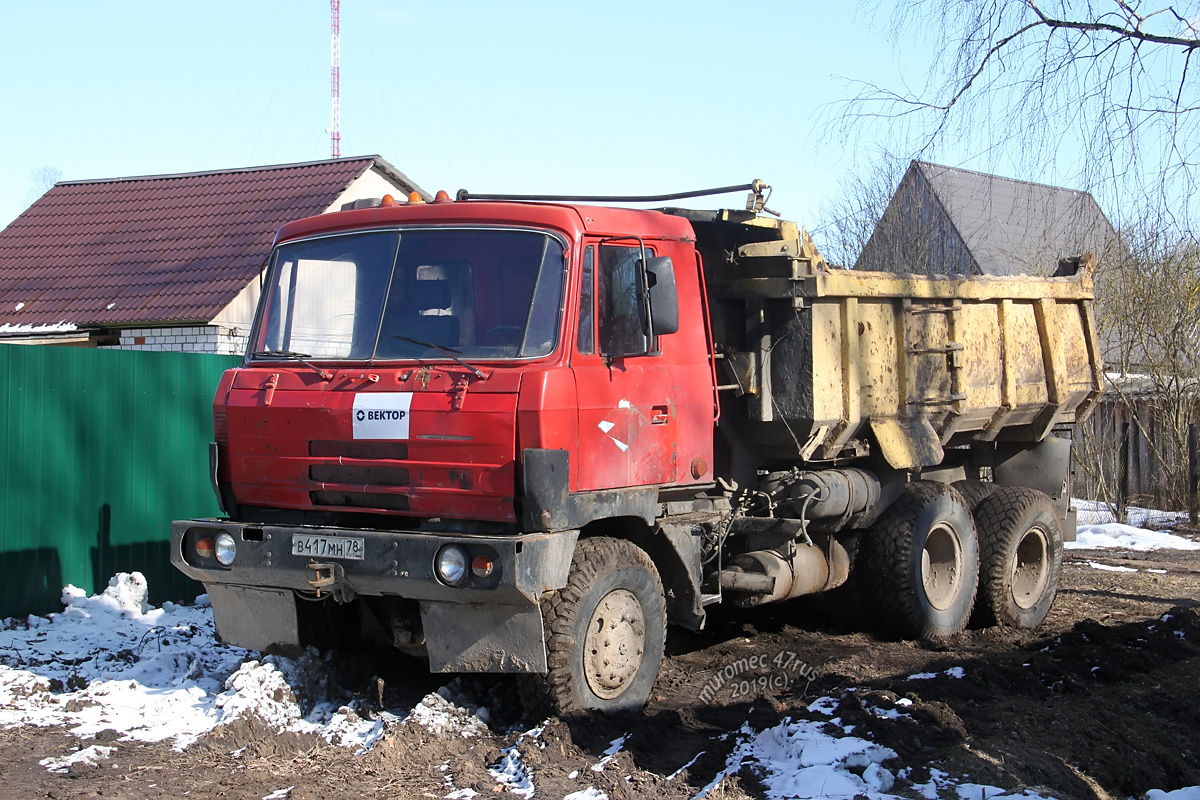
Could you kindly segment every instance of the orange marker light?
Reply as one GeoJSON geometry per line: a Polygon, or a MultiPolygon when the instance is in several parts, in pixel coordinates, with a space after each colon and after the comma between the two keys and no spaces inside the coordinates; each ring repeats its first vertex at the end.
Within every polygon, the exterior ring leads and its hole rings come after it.
{"type": "Polygon", "coordinates": [[[472,560],[471,567],[472,573],[478,577],[487,577],[493,573],[494,565],[492,559],[486,556],[477,556],[472,560]]]}
{"type": "Polygon", "coordinates": [[[381,200],[381,206],[394,206],[398,205],[398,204],[394,196],[390,194],[385,194],[381,200]]]}
{"type": "Polygon", "coordinates": [[[195,553],[202,558],[212,558],[214,555],[214,549],[213,540],[208,537],[204,537],[197,540],[195,544],[195,553]]]}
{"type": "Polygon", "coordinates": [[[450,200],[449,194],[444,190],[440,190],[435,194],[434,202],[449,202],[450,200]]]}
{"type": "Polygon", "coordinates": [[[420,193],[416,191],[414,191],[409,194],[408,198],[408,202],[411,204],[423,203],[425,202],[420,193]]]}

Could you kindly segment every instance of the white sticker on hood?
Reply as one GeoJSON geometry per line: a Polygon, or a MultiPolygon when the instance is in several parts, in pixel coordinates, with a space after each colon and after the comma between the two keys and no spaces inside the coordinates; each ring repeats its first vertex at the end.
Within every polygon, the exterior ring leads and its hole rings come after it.
{"type": "Polygon", "coordinates": [[[398,440],[409,438],[410,420],[410,408],[413,394],[409,392],[356,393],[353,406],[353,439],[398,440]]]}

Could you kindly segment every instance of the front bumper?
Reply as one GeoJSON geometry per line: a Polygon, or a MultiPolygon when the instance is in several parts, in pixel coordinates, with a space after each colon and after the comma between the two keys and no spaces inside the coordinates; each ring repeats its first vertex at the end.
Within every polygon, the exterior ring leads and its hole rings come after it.
{"type": "Polygon", "coordinates": [[[406,598],[418,601],[432,670],[450,672],[545,672],[546,658],[539,601],[542,594],[565,586],[578,531],[513,535],[470,535],[434,532],[399,532],[307,526],[280,526],[242,523],[219,519],[197,519],[172,522],[171,561],[182,573],[204,584],[212,600],[218,635],[226,642],[258,650],[282,650],[300,645],[296,611],[296,593],[312,596],[319,590],[345,602],[357,595],[406,598]],[[446,544],[459,544],[472,555],[488,555],[496,566],[487,578],[470,577],[463,586],[449,586],[435,577],[434,558],[446,544]],[[292,554],[292,536],[357,537],[363,540],[363,560],[317,558],[292,554]],[[228,568],[196,554],[193,542],[204,537],[214,538],[224,531],[236,540],[237,556],[228,568]]]}

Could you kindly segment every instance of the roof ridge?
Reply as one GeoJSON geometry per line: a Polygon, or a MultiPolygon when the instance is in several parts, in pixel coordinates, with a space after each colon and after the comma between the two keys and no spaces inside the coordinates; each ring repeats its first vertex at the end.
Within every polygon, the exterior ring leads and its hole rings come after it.
{"type": "Polygon", "coordinates": [[[237,168],[232,168],[176,173],[65,181],[56,182],[56,186],[116,183],[187,178],[208,175],[220,175],[270,171],[339,163],[350,163],[382,160],[378,154],[347,157],[335,159],[324,159],[305,162],[298,162],[237,168]]]}
{"type": "Polygon", "coordinates": [[[922,167],[931,167],[969,174],[984,178],[995,179],[1012,183],[1025,185],[1058,191],[1068,192],[1079,195],[1092,196],[1090,191],[1059,186],[1038,182],[1009,177],[965,168],[956,167],[913,159],[914,163],[922,167]]]}

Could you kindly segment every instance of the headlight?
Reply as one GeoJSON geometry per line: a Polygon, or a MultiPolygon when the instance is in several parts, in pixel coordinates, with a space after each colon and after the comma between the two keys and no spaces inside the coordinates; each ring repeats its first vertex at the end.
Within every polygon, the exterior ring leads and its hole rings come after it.
{"type": "Polygon", "coordinates": [[[215,539],[215,556],[218,562],[225,566],[230,566],[236,558],[236,544],[234,539],[229,533],[221,532],[215,539]]]}
{"type": "Polygon", "coordinates": [[[469,560],[466,552],[462,547],[455,545],[447,545],[438,552],[435,558],[435,571],[440,580],[449,585],[456,586],[462,583],[467,575],[469,560]]]}

